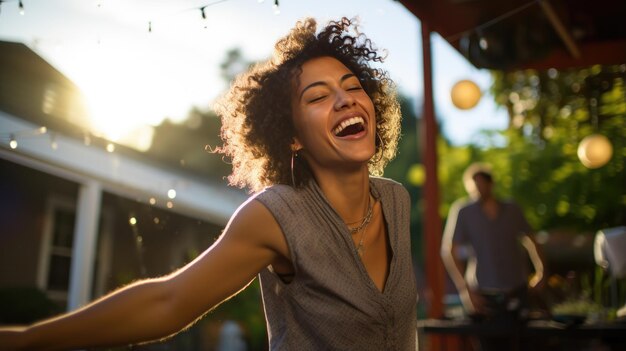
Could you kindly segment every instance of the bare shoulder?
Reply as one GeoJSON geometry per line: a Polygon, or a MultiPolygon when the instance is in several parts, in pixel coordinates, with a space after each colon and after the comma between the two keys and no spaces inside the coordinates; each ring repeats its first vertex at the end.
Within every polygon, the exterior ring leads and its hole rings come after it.
{"type": "Polygon", "coordinates": [[[224,235],[232,237],[235,239],[244,239],[251,243],[275,252],[282,256],[288,256],[288,247],[280,226],[273,215],[268,208],[255,198],[251,198],[240,206],[232,217],[227,226],[224,235]]]}

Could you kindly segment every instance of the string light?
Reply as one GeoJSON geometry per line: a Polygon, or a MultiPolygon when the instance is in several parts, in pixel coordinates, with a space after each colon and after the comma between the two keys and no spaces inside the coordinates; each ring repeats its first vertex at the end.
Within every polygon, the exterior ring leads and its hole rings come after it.
{"type": "Polygon", "coordinates": [[[280,0],[274,0],[274,4],[273,7],[275,15],[279,15],[280,14],[279,1],[280,0]]]}
{"type": "Polygon", "coordinates": [[[14,134],[11,134],[10,136],[10,140],[9,145],[11,149],[16,149],[18,145],[17,141],[14,134]]]}
{"type": "Polygon", "coordinates": [[[176,197],[176,190],[174,189],[169,189],[167,193],[168,198],[173,199],[176,197]]]}
{"type": "Polygon", "coordinates": [[[106,146],[106,151],[110,153],[113,153],[115,150],[115,145],[112,143],[108,143],[106,146]]]}
{"type": "MultiPolygon", "coordinates": [[[[446,37],[446,41],[450,42],[454,42],[470,34],[471,32],[476,31],[478,32],[516,14],[544,0],[532,0],[499,16],[494,18],[475,27],[469,30],[466,30],[456,34],[446,37]]],[[[485,40],[484,45],[489,45],[485,40]]]]}
{"type": "MultiPolygon", "coordinates": [[[[190,8],[179,12],[186,12],[191,10],[195,11],[200,10],[202,19],[206,20],[207,19],[206,12],[206,8],[220,3],[228,1],[229,0],[219,0],[215,1],[199,7],[196,7],[190,8]]],[[[148,22],[148,30],[151,34],[152,30],[152,20],[148,22]]]]}
{"type": "Polygon", "coordinates": [[[24,15],[25,11],[24,13],[24,7],[22,1],[23,0],[19,0],[19,2],[18,6],[20,15],[24,15]]]}
{"type": "Polygon", "coordinates": [[[9,146],[11,149],[15,149],[18,147],[18,143],[17,139],[20,138],[32,137],[41,135],[47,133],[47,128],[44,126],[38,128],[29,130],[15,132],[9,133],[0,133],[0,137],[4,138],[9,137],[9,146]]]}

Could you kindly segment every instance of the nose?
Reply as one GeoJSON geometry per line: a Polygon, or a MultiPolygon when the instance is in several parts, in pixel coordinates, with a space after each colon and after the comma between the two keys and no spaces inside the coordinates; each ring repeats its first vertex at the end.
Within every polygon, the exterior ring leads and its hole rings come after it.
{"type": "Polygon", "coordinates": [[[334,107],[336,110],[340,110],[349,107],[353,106],[356,102],[354,97],[347,91],[342,89],[338,89],[336,95],[336,97],[334,107]]]}

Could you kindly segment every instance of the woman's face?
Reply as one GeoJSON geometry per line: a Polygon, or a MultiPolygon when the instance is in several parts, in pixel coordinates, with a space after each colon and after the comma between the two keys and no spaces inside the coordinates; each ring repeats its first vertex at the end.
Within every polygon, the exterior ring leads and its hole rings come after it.
{"type": "Polygon", "coordinates": [[[320,57],[304,62],[301,74],[295,78],[295,93],[292,97],[292,109],[296,135],[294,147],[301,149],[311,168],[364,167],[375,151],[376,116],[373,103],[362,87],[359,80],[348,68],[335,58],[329,57],[320,57]]]}

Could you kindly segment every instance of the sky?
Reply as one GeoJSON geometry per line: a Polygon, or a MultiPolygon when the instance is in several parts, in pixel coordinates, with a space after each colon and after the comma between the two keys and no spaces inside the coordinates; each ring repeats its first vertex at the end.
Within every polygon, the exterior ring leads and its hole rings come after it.
{"type": "MultiPolygon", "coordinates": [[[[423,98],[421,35],[419,20],[398,2],[391,0],[280,0],[277,12],[273,0],[51,0],[23,0],[24,14],[20,14],[18,0],[2,1],[0,12],[0,40],[24,43],[78,85],[88,100],[95,127],[112,141],[142,140],[141,135],[149,135],[145,125],[158,125],[166,116],[174,121],[182,121],[192,106],[207,108],[226,87],[219,73],[219,66],[229,49],[239,48],[247,60],[263,60],[271,55],[275,41],[286,34],[297,21],[305,17],[315,17],[320,24],[343,16],[359,18],[360,28],[379,48],[387,51],[387,59],[383,65],[402,93],[410,97],[418,109],[423,98]],[[204,6],[205,20],[200,10],[204,6]]],[[[443,134],[455,144],[480,143],[479,131],[483,129],[503,129],[507,123],[506,111],[496,107],[488,93],[491,78],[488,71],[476,69],[436,33],[432,36],[434,95],[437,117],[441,124],[443,134]],[[486,94],[475,108],[465,111],[457,109],[450,103],[450,90],[454,83],[462,79],[473,79],[486,94]]]]}

